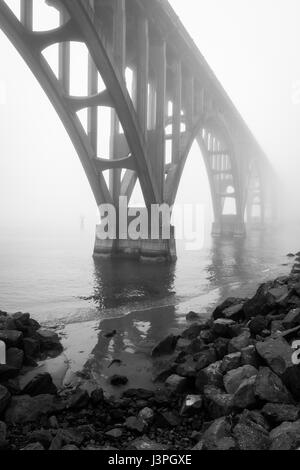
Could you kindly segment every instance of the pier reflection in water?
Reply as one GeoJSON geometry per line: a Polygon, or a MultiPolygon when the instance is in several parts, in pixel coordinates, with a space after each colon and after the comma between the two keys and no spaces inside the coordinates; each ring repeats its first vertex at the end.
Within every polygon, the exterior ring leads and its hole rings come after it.
{"type": "Polygon", "coordinates": [[[92,376],[96,381],[107,388],[107,378],[115,373],[128,376],[130,386],[152,386],[151,379],[155,372],[150,357],[151,350],[156,343],[171,333],[177,334],[185,321],[185,315],[191,310],[197,311],[206,319],[216,304],[229,296],[239,296],[244,297],[252,295],[260,283],[286,273],[290,270],[290,261],[286,258],[287,246],[273,233],[255,231],[247,239],[225,240],[214,240],[209,248],[200,252],[187,252],[179,257],[177,264],[171,266],[165,265],[141,265],[125,260],[95,260],[95,279],[94,292],[91,298],[100,311],[112,307],[131,305],[131,313],[118,317],[102,319],[98,328],[96,342],[90,349],[91,354],[82,365],[85,372],[92,376]],[[185,272],[185,282],[182,282],[182,272],[185,272]],[[197,294],[190,297],[191,289],[197,294]],[[111,338],[105,336],[112,332],[111,338]]]}

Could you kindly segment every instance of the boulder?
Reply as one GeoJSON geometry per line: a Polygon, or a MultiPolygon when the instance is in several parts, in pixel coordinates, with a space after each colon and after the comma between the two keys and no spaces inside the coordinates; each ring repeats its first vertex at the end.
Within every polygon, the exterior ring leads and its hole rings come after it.
{"type": "Polygon", "coordinates": [[[147,427],[147,423],[145,421],[138,417],[133,416],[128,418],[127,418],[125,422],[125,427],[131,431],[132,431],[139,434],[143,434],[145,431],[147,427]]]}
{"type": "Polygon", "coordinates": [[[217,419],[225,416],[229,416],[233,410],[233,396],[225,393],[221,390],[216,387],[212,386],[206,386],[204,389],[205,409],[210,419],[217,419]]]}
{"type": "Polygon", "coordinates": [[[248,451],[253,450],[268,450],[271,444],[268,432],[261,426],[255,423],[250,420],[246,421],[246,420],[236,425],[233,430],[233,434],[237,441],[240,450],[244,450],[248,451]]]}
{"type": "Polygon", "coordinates": [[[206,386],[210,385],[214,386],[218,388],[223,388],[223,376],[221,372],[221,361],[218,361],[199,371],[196,377],[196,389],[202,392],[206,386]]]}
{"type": "Polygon", "coordinates": [[[269,368],[263,367],[259,369],[258,374],[256,378],[255,389],[255,394],[260,400],[272,403],[288,404],[292,402],[292,397],[280,378],[269,368]]]}
{"type": "Polygon", "coordinates": [[[300,308],[296,308],[298,309],[293,309],[287,314],[285,318],[282,322],[283,326],[287,329],[291,329],[300,325],[300,308]]]}
{"type": "Polygon", "coordinates": [[[212,328],[213,334],[217,337],[229,338],[230,339],[236,336],[237,336],[237,329],[238,325],[232,320],[226,319],[218,319],[213,322],[213,326],[212,328]]]}
{"type": "Polygon", "coordinates": [[[199,412],[202,408],[203,402],[202,396],[200,395],[187,395],[184,399],[181,408],[180,415],[185,416],[194,415],[194,414],[199,412]]]}
{"type": "Polygon", "coordinates": [[[15,348],[9,348],[6,353],[6,364],[18,370],[22,368],[24,357],[24,353],[21,349],[15,348]]]}
{"type": "Polygon", "coordinates": [[[245,330],[238,336],[230,340],[228,347],[228,353],[231,354],[229,353],[241,352],[241,350],[251,345],[253,342],[251,338],[250,331],[246,330],[245,330]]]}
{"type": "Polygon", "coordinates": [[[110,439],[117,440],[121,438],[123,434],[123,430],[119,428],[116,428],[109,431],[105,432],[105,436],[109,438],[110,439]]]}
{"type": "Polygon", "coordinates": [[[229,318],[237,321],[241,318],[243,318],[243,314],[240,310],[240,306],[244,304],[245,300],[245,299],[234,298],[232,297],[227,299],[220,305],[215,309],[212,315],[212,318],[216,320],[220,318],[226,318],[226,313],[223,312],[227,311],[227,316],[228,314],[228,309],[235,307],[239,308],[238,309],[239,314],[236,313],[237,316],[238,314],[238,318],[229,318]]]}
{"type": "Polygon", "coordinates": [[[241,365],[250,365],[256,368],[258,368],[259,361],[259,357],[256,351],[255,345],[251,345],[241,350],[241,365]]]}
{"type": "Polygon", "coordinates": [[[187,384],[187,379],[184,377],[178,376],[180,375],[173,374],[166,380],[165,385],[168,390],[174,393],[179,393],[183,392],[186,388],[187,384]]]}
{"type": "Polygon", "coordinates": [[[293,422],[285,422],[280,425],[274,429],[270,433],[271,449],[276,450],[289,450],[296,449],[300,444],[300,420],[293,422]]]}
{"type": "Polygon", "coordinates": [[[292,349],[284,338],[280,337],[276,338],[270,338],[263,342],[256,343],[256,349],[259,355],[272,370],[276,374],[281,377],[282,381],[290,391],[295,399],[300,399],[300,368],[292,363],[293,350],[292,349]]]}
{"type": "Polygon", "coordinates": [[[252,366],[248,365],[229,371],[223,378],[225,390],[230,394],[234,394],[238,389],[243,380],[257,375],[258,372],[257,369],[252,366]]]}
{"type": "Polygon", "coordinates": [[[223,358],[221,365],[221,371],[224,375],[225,374],[231,370],[239,368],[241,365],[242,358],[242,354],[239,352],[236,353],[233,353],[228,355],[223,358]]]}
{"type": "Polygon", "coordinates": [[[183,331],[182,335],[180,335],[184,338],[192,340],[197,338],[200,334],[204,327],[201,325],[197,323],[195,323],[190,326],[190,327],[183,331]]]}
{"type": "Polygon", "coordinates": [[[75,410],[79,410],[83,409],[87,407],[89,403],[89,395],[87,391],[79,387],[74,391],[68,399],[66,403],[67,408],[70,409],[75,410]]]}
{"type": "Polygon", "coordinates": [[[280,302],[288,293],[288,289],[286,285],[281,285],[276,282],[267,282],[269,283],[262,284],[253,298],[247,301],[244,305],[244,311],[246,319],[250,319],[258,315],[266,316],[269,313],[275,310],[280,302]]]}
{"type": "Polygon", "coordinates": [[[201,370],[205,368],[211,364],[217,361],[217,356],[214,348],[210,347],[206,347],[206,349],[205,349],[195,356],[194,357],[196,361],[196,367],[197,371],[201,370]]]}
{"type": "Polygon", "coordinates": [[[33,397],[39,395],[46,394],[50,394],[54,395],[57,393],[57,389],[53,382],[51,375],[48,373],[42,373],[44,374],[39,374],[34,377],[22,390],[22,394],[27,395],[29,395],[33,397]]]}
{"type": "Polygon", "coordinates": [[[217,338],[214,342],[214,346],[217,357],[217,360],[222,360],[228,353],[229,339],[227,338],[217,338]]]}
{"type": "Polygon", "coordinates": [[[22,332],[15,330],[0,330],[0,341],[2,341],[6,344],[7,348],[14,347],[18,347],[18,346],[21,342],[23,336],[22,332]]]}
{"type": "Polygon", "coordinates": [[[250,321],[249,326],[250,333],[254,336],[259,335],[268,327],[269,321],[265,316],[263,316],[259,315],[255,317],[250,321]]]}
{"type": "Polygon", "coordinates": [[[53,414],[55,412],[59,409],[58,404],[55,399],[53,395],[40,395],[36,397],[31,397],[27,395],[18,396],[12,397],[10,404],[5,413],[5,418],[6,422],[14,424],[22,424],[35,421],[43,415],[53,414]]]}
{"type": "Polygon", "coordinates": [[[8,406],[10,402],[11,396],[7,388],[2,385],[0,385],[0,415],[3,413],[8,406]]]}
{"type": "Polygon", "coordinates": [[[33,443],[29,444],[20,450],[25,451],[44,451],[45,449],[41,443],[37,442],[35,443],[33,443]]]}
{"type": "Polygon", "coordinates": [[[244,318],[244,303],[239,303],[235,305],[234,305],[223,310],[222,314],[224,317],[224,318],[236,321],[242,321],[244,318]]]}
{"type": "Polygon", "coordinates": [[[154,412],[151,408],[147,407],[146,407],[139,411],[138,417],[142,420],[147,424],[150,424],[153,420],[154,416],[154,412]]]}
{"type": "Polygon", "coordinates": [[[257,404],[257,400],[255,394],[255,388],[256,376],[254,375],[249,378],[243,380],[234,394],[233,399],[233,404],[234,408],[241,409],[253,408],[257,404]]]}
{"type": "Polygon", "coordinates": [[[56,332],[52,330],[49,330],[41,328],[36,331],[36,335],[40,343],[40,345],[41,351],[46,352],[53,351],[58,353],[62,351],[62,346],[60,342],[59,338],[56,332]]]}
{"type": "Polygon", "coordinates": [[[171,334],[160,342],[153,348],[152,353],[151,352],[152,357],[158,357],[164,355],[168,355],[173,353],[176,347],[179,337],[171,334]]]}
{"type": "Polygon", "coordinates": [[[221,417],[213,422],[204,433],[201,440],[202,441],[203,449],[208,450],[218,450],[219,444],[224,438],[228,438],[232,437],[231,434],[231,427],[229,419],[225,417],[221,417]]]}
{"type": "Polygon", "coordinates": [[[200,318],[200,314],[199,314],[195,312],[192,311],[190,312],[186,315],[186,320],[189,321],[196,321],[200,318]]]}
{"type": "Polygon", "coordinates": [[[197,365],[198,364],[194,361],[193,357],[189,357],[188,359],[177,367],[176,372],[177,374],[183,377],[193,377],[196,375],[197,371],[196,367],[197,365]]]}
{"type": "Polygon", "coordinates": [[[128,382],[128,378],[125,376],[115,374],[109,378],[110,384],[116,387],[123,386],[127,384],[128,382]]]}
{"type": "Polygon", "coordinates": [[[34,338],[24,338],[23,341],[23,347],[24,353],[26,358],[35,358],[39,356],[40,352],[40,343],[38,339],[34,338]]]}
{"type": "Polygon", "coordinates": [[[262,410],[262,414],[273,424],[280,424],[284,422],[294,422],[300,419],[300,408],[294,405],[280,404],[267,403],[262,410]]]}

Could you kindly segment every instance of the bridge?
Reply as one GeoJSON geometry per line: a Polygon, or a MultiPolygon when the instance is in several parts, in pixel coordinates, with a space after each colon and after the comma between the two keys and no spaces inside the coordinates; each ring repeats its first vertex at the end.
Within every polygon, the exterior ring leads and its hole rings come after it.
{"type": "MultiPolygon", "coordinates": [[[[79,157],[98,206],[112,203],[118,212],[119,197],[126,197],[130,200],[136,184],[140,183],[146,207],[164,203],[173,206],[187,158],[194,141],[198,143],[204,160],[210,184],[214,215],[212,234],[216,236],[228,235],[244,236],[246,216],[248,225],[255,214],[263,222],[268,215],[272,204],[273,171],[265,154],[168,2],[164,0],[45,0],[48,6],[57,10],[59,17],[58,26],[49,31],[34,31],[35,0],[19,0],[19,12],[13,12],[5,0],[0,0],[0,27],[21,55],[37,79],[50,100],[70,137],[79,157]],[[71,96],[70,91],[71,67],[70,45],[74,42],[84,43],[88,51],[88,65],[83,65],[82,76],[87,76],[86,96],[71,96]],[[107,155],[99,154],[99,129],[102,108],[111,109],[110,147],[107,155]],[[58,74],[51,68],[43,53],[46,49],[58,43],[58,74]],[[82,124],[79,115],[83,109],[87,109],[87,127],[82,124]],[[232,208],[231,214],[225,211],[228,200],[232,208]]],[[[103,240],[96,234],[95,255],[121,255],[149,258],[172,259],[176,256],[174,232],[169,240],[162,239],[161,230],[158,239],[138,240],[103,240]]]]}

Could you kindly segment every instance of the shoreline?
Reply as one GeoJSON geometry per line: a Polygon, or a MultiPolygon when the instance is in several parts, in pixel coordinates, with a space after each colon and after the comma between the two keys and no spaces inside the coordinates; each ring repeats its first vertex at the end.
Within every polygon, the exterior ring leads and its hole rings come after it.
{"type": "MultiPolygon", "coordinates": [[[[124,318],[103,320],[95,332],[100,349],[93,349],[95,362],[87,360],[77,382],[58,389],[49,372],[34,367],[34,358],[29,356],[28,347],[38,342],[39,348],[38,359],[53,366],[64,377],[68,369],[66,350],[55,329],[46,330],[26,314],[7,315],[1,311],[0,337],[6,342],[10,364],[0,367],[0,449],[53,450],[105,450],[236,450],[294,449],[300,447],[300,368],[293,361],[292,342],[300,337],[300,254],[298,253],[292,273],[263,284],[252,298],[230,298],[217,306],[209,320],[194,312],[188,313],[180,331],[169,324],[169,334],[156,344],[150,342],[142,347],[140,377],[145,370],[144,358],[150,355],[156,375],[153,385],[132,382],[138,375],[135,369],[132,378],[123,364],[124,356],[117,359],[120,363],[108,365],[110,387],[105,393],[97,381],[90,381],[90,371],[94,373],[113,343],[137,364],[137,351],[127,351],[131,343],[115,329],[115,321],[120,331],[121,323],[134,325],[137,316],[146,323],[149,312],[133,312],[124,318]],[[26,381],[17,386],[16,381],[23,362],[30,371],[26,381]],[[113,397],[110,390],[117,390],[113,397]]],[[[171,306],[170,318],[174,318],[174,308],[171,306]]],[[[86,340],[81,328],[82,342],[86,340]]],[[[142,334],[139,342],[145,343],[142,334]]],[[[114,362],[117,358],[106,356],[114,362]]]]}

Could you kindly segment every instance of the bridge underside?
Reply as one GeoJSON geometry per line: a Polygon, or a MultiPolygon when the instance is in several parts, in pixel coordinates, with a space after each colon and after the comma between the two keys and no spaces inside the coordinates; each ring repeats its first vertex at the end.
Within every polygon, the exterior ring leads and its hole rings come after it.
{"type": "MultiPolygon", "coordinates": [[[[31,0],[20,0],[20,11],[11,11],[5,0],[0,0],[0,26],[20,53],[44,89],[63,123],[75,147],[94,194],[97,205],[110,204],[118,208],[119,198],[126,197],[130,200],[135,187],[139,182],[147,209],[154,204],[174,205],[180,181],[189,152],[194,141],[198,141],[209,179],[214,213],[213,236],[227,235],[244,236],[246,212],[248,223],[253,225],[264,221],[272,198],[273,176],[268,160],[231,101],[166,0],[46,0],[47,8],[54,8],[58,15],[57,26],[49,31],[37,31],[33,20],[36,16],[34,11],[35,3],[31,0]],[[87,65],[82,67],[82,78],[87,84],[86,96],[73,96],[70,92],[71,68],[71,49],[74,42],[85,44],[88,58],[87,65]],[[110,146],[104,155],[100,139],[103,111],[108,109],[110,114],[110,146]],[[58,73],[47,62],[44,51],[58,44],[58,73]],[[81,111],[86,111],[86,122],[81,119],[81,111]]],[[[126,240],[103,240],[96,236],[95,255],[131,256],[142,259],[173,260],[176,256],[174,233],[172,229],[170,239],[126,240]]]]}

